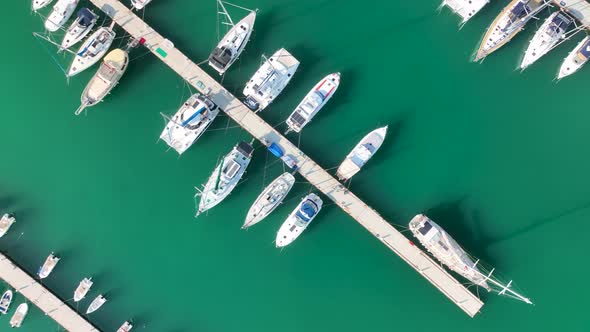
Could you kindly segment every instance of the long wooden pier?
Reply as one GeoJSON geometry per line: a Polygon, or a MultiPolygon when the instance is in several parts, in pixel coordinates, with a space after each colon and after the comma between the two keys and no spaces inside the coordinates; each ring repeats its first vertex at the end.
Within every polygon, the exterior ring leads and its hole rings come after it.
{"type": "Polygon", "coordinates": [[[320,191],[328,197],[384,244],[398,255],[467,314],[472,317],[478,312],[484,303],[443,268],[392,226],[373,209],[352,193],[347,190],[332,176],[261,118],[252,111],[174,46],[172,42],[159,34],[118,0],[89,0],[109,16],[132,36],[137,39],[144,38],[144,45],[157,57],[185,80],[202,93],[209,94],[210,98],[229,116],[253,136],[265,145],[273,142],[279,145],[298,165],[300,174],[320,191]]]}
{"type": "Polygon", "coordinates": [[[31,276],[25,271],[10,260],[7,256],[0,254],[0,279],[2,279],[31,302],[65,329],[70,332],[84,332],[101,331],[84,318],[31,276]]]}

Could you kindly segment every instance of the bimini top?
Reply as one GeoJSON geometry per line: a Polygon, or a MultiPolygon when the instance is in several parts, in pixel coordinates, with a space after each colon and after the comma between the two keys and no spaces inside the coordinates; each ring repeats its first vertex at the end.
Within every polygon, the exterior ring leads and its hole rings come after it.
{"type": "Polygon", "coordinates": [[[570,18],[565,15],[561,13],[560,13],[554,17],[549,27],[548,28],[548,33],[552,35],[556,35],[562,31],[564,31],[571,25],[572,21],[570,18]]]}
{"type": "Polygon", "coordinates": [[[311,200],[307,200],[307,201],[303,203],[297,214],[298,217],[305,222],[309,222],[315,215],[317,213],[318,207],[316,203],[311,200]]]}
{"type": "MultiPolygon", "coordinates": [[[[510,19],[510,23],[512,23],[527,15],[530,11],[530,8],[523,1],[519,1],[511,10],[509,17],[510,19]]],[[[506,28],[510,26],[510,24],[506,27],[504,28],[506,28]]]]}
{"type": "Polygon", "coordinates": [[[95,14],[87,8],[83,8],[79,10],[77,14],[77,18],[79,19],[79,24],[86,27],[91,25],[95,17],[95,14]]]}

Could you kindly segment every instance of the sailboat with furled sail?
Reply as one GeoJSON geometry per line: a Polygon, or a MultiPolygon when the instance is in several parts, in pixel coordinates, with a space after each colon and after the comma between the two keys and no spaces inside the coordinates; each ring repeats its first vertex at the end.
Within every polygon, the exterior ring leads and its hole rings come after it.
{"type": "Polygon", "coordinates": [[[88,8],[83,8],[78,11],[76,19],[74,21],[67,30],[62,41],[60,50],[67,49],[80,41],[87,36],[97,22],[98,16],[88,8]]]}

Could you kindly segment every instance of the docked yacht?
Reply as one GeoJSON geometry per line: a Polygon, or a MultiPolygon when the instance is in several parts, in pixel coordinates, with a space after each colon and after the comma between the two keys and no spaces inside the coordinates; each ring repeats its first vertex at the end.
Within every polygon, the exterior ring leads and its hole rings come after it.
{"type": "Polygon", "coordinates": [[[244,224],[241,229],[247,228],[261,221],[271,213],[280,205],[294,185],[295,179],[292,174],[285,172],[268,185],[257,198],[249,210],[244,224]]]}
{"type": "Polygon", "coordinates": [[[250,38],[253,28],[256,16],[256,12],[253,11],[231,28],[228,32],[218,44],[209,57],[208,61],[209,65],[215,69],[219,74],[223,74],[235,61],[243,51],[250,38]]]}
{"type": "Polygon", "coordinates": [[[84,278],[80,283],[76,290],[75,289],[74,298],[74,302],[78,302],[82,300],[88,293],[93,284],[92,280],[91,279],[93,278],[84,278]]]}
{"type": "Polygon", "coordinates": [[[127,321],[116,331],[119,332],[129,332],[133,327],[133,325],[128,321],[127,321]]]}
{"type": "Polygon", "coordinates": [[[102,101],[105,96],[116,86],[127,68],[129,60],[128,52],[121,49],[114,49],[106,55],[103,62],[96,73],[91,79],[83,92],[81,96],[81,105],[74,114],[79,115],[85,108],[93,106],[102,101]]]}
{"type": "Polygon", "coordinates": [[[451,10],[462,18],[462,24],[466,23],[470,19],[484,7],[490,0],[443,0],[441,6],[448,6],[451,10]]]}
{"type": "Polygon", "coordinates": [[[45,7],[50,4],[53,0],[33,0],[32,3],[32,8],[35,12],[36,11],[45,7]]]}
{"type": "Polygon", "coordinates": [[[590,36],[586,36],[568,55],[564,60],[560,68],[557,78],[560,79],[570,75],[574,73],[582,67],[588,60],[590,56],[590,36]]]}
{"type": "Polygon", "coordinates": [[[77,5],[79,0],[58,0],[54,6],[52,11],[45,21],[45,28],[50,32],[54,32],[61,28],[69,19],[72,15],[77,5]]]}
{"type": "Polygon", "coordinates": [[[285,247],[294,241],[308,226],[317,215],[321,209],[323,204],[321,198],[312,192],[303,198],[303,199],[287,218],[280,228],[277,234],[275,243],[277,247],[285,247]]]}
{"type": "Polygon", "coordinates": [[[78,11],[76,19],[74,21],[67,30],[61,44],[61,49],[67,49],[80,41],[87,36],[94,26],[96,24],[98,16],[88,8],[83,8],[78,11]]]}
{"type": "Polygon", "coordinates": [[[92,301],[88,308],[86,312],[86,314],[89,314],[94,312],[100,308],[108,300],[101,294],[100,294],[92,301]]]}
{"type": "Polygon", "coordinates": [[[46,259],[45,263],[40,267],[37,274],[40,279],[43,279],[49,276],[59,261],[61,259],[52,252],[46,259]]]}
{"type": "Polygon", "coordinates": [[[521,63],[520,68],[523,70],[532,64],[548,52],[557,45],[559,41],[563,39],[568,29],[573,22],[573,20],[565,14],[561,12],[555,12],[549,16],[535,34],[531,40],[521,63]]]}
{"type": "Polygon", "coordinates": [[[230,153],[226,155],[212,173],[200,194],[201,198],[196,216],[215,206],[228,196],[231,192],[238,184],[251,160],[252,154],[254,150],[251,145],[243,141],[235,146],[230,153]]]}
{"type": "Polygon", "coordinates": [[[299,133],[304,126],[312,120],[312,119],[330,99],[340,84],[340,73],[334,73],[327,76],[317,83],[314,87],[305,97],[291,114],[286,121],[289,128],[286,132],[293,131],[299,133]]]}
{"type": "Polygon", "coordinates": [[[8,290],[7,291],[3,293],[2,297],[0,297],[0,314],[4,315],[8,313],[9,308],[12,301],[13,295],[12,291],[8,290]]]}
{"type": "Polygon", "coordinates": [[[336,174],[340,180],[349,180],[354,175],[360,171],[360,170],[366,163],[377,151],[381,146],[385,138],[387,131],[387,126],[376,129],[363,137],[363,138],[346,157],[339,167],[336,174]]]}
{"type": "Polygon", "coordinates": [[[12,328],[17,328],[21,327],[22,323],[28,312],[28,305],[25,303],[21,303],[17,308],[10,321],[10,324],[12,328]]]}
{"type": "Polygon", "coordinates": [[[107,52],[115,38],[115,32],[109,27],[101,27],[90,36],[86,40],[79,49],[68,70],[67,76],[71,77],[87,69],[99,61],[107,52]]]}
{"type": "Polygon", "coordinates": [[[6,234],[10,228],[16,221],[16,220],[13,215],[8,214],[4,214],[0,219],[0,238],[6,234]]]}
{"type": "Polygon", "coordinates": [[[131,2],[134,8],[138,10],[139,10],[143,9],[146,5],[150,3],[153,0],[131,0],[131,2]]]}
{"type": "Polygon", "coordinates": [[[495,51],[511,40],[517,33],[521,31],[529,20],[537,13],[548,5],[548,0],[512,0],[501,12],[496,18],[487,30],[480,44],[475,57],[475,61],[483,60],[488,55],[495,51]]]}
{"type": "Polygon", "coordinates": [[[159,137],[180,154],[184,153],[188,148],[194,144],[199,137],[203,134],[219,113],[217,106],[208,98],[203,95],[197,94],[193,94],[180,108],[175,115],[171,118],[159,137]]]}
{"type": "Polygon", "coordinates": [[[243,93],[246,97],[245,104],[251,109],[256,111],[265,109],[281,92],[289,82],[297,69],[299,65],[299,61],[283,48],[275,52],[273,56],[266,60],[260,68],[256,72],[249,81],[243,91],[243,93]]]}

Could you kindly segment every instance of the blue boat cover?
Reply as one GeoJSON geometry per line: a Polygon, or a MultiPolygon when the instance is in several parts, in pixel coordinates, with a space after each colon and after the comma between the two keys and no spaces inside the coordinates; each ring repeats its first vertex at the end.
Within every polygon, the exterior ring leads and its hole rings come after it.
{"type": "Polygon", "coordinates": [[[86,27],[92,24],[92,22],[95,18],[95,14],[87,8],[83,8],[78,11],[77,16],[81,25],[86,27]]]}
{"type": "Polygon", "coordinates": [[[579,52],[587,58],[590,58],[590,39],[584,43],[579,52]]]}
{"type": "Polygon", "coordinates": [[[284,151],[282,150],[280,146],[273,142],[268,148],[269,151],[274,155],[279,158],[280,158],[284,155],[284,151]]]}
{"type": "Polygon", "coordinates": [[[185,127],[194,119],[201,113],[205,110],[205,106],[204,105],[199,109],[187,119],[186,120],[182,122],[181,126],[184,127],[185,127]]]}
{"type": "Polygon", "coordinates": [[[297,213],[297,214],[303,221],[308,222],[315,216],[316,212],[316,207],[317,207],[313,201],[307,200],[307,201],[303,203],[300,209],[297,213]]]}
{"type": "Polygon", "coordinates": [[[521,1],[515,5],[511,11],[511,15],[509,15],[513,18],[519,18],[526,15],[528,10],[528,6],[523,2],[521,1]]]}

